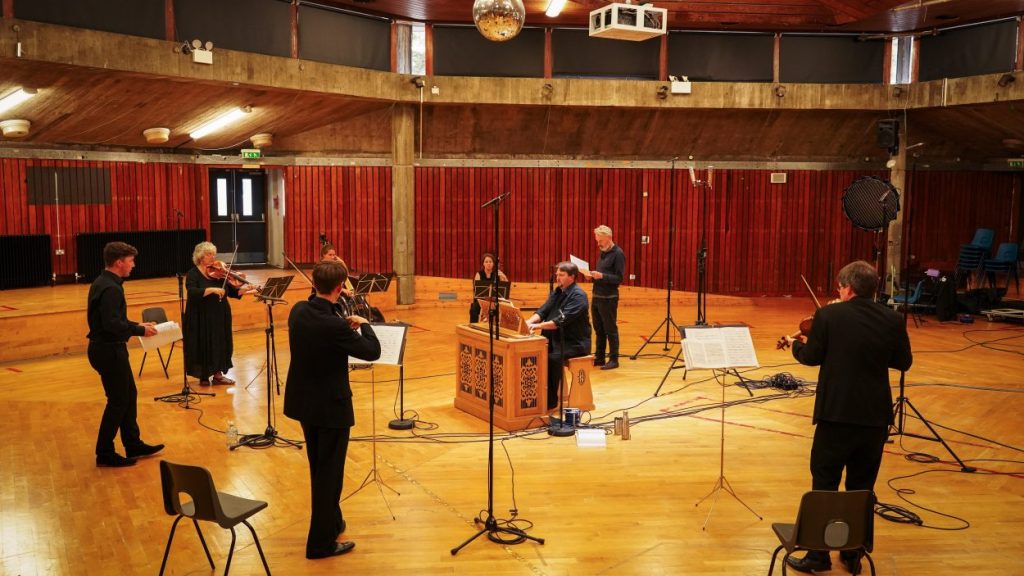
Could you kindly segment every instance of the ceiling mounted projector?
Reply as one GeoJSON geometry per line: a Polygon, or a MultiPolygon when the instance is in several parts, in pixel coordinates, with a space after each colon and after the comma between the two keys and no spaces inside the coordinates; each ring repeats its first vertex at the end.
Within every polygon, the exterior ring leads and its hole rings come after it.
{"type": "Polygon", "coordinates": [[[590,12],[589,23],[589,36],[596,37],[635,41],[641,41],[667,34],[667,9],[655,7],[651,4],[637,5],[627,3],[612,3],[590,12]]]}

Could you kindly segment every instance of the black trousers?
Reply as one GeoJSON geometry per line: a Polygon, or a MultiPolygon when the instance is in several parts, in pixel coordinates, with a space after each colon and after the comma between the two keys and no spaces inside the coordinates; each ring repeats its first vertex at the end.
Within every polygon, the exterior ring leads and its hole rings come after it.
{"type": "MultiPolygon", "coordinates": [[[[571,346],[567,344],[563,354],[558,345],[552,346],[549,342],[548,361],[548,375],[547,408],[552,409],[558,405],[560,394],[561,379],[564,374],[564,362],[568,359],[589,354],[590,344],[589,340],[584,343],[571,346]]],[[[567,385],[564,393],[569,393],[567,385]]]]}
{"type": "Polygon", "coordinates": [[[596,360],[605,360],[606,341],[610,348],[609,359],[617,361],[619,354],[619,334],[617,326],[617,317],[618,297],[610,298],[603,298],[595,296],[592,300],[592,312],[593,324],[596,336],[596,360]]]}
{"type": "Polygon", "coordinates": [[[340,503],[343,486],[345,461],[351,428],[347,426],[340,428],[331,428],[311,425],[301,422],[306,444],[311,480],[311,515],[306,548],[308,554],[332,549],[337,538],[341,532],[343,518],[340,503]]]}
{"type": "Polygon", "coordinates": [[[477,299],[474,298],[472,302],[470,307],[470,311],[469,322],[474,323],[478,322],[481,311],[481,307],[477,299]]]}
{"type": "Polygon", "coordinates": [[[100,423],[95,449],[96,455],[106,455],[115,453],[114,442],[116,434],[120,429],[122,443],[125,448],[136,447],[142,444],[137,419],[137,390],[125,343],[103,343],[90,341],[88,348],[88,358],[91,366],[100,376],[107,400],[100,423]]]}
{"type": "MultiPolygon", "coordinates": [[[[812,477],[812,489],[838,491],[845,467],[846,472],[845,489],[849,491],[856,490],[873,490],[880,467],[885,443],[888,437],[888,428],[819,421],[816,427],[811,453],[810,466],[812,477]]],[[[824,560],[829,556],[826,551],[810,551],[808,557],[824,560]]],[[[843,551],[842,556],[854,556],[858,553],[843,551]]]]}

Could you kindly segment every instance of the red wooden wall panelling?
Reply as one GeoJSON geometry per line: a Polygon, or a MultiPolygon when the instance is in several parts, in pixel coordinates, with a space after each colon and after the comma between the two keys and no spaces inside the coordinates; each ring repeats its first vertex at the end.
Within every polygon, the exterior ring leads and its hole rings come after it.
{"type": "MultiPolygon", "coordinates": [[[[856,259],[871,260],[875,245],[880,249],[883,269],[886,237],[855,228],[843,214],[842,193],[854,181],[864,175],[886,176],[882,172],[788,170],[788,184],[772,185],[768,170],[717,170],[709,187],[693,186],[687,170],[586,168],[477,168],[433,167],[416,169],[416,274],[468,278],[478,269],[479,254],[493,249],[491,213],[478,207],[498,193],[512,192],[501,210],[499,250],[504,270],[517,281],[547,281],[552,264],[574,254],[593,263],[598,255],[590,230],[602,223],[610,225],[627,256],[627,274],[637,275],[633,285],[666,288],[669,256],[670,196],[675,178],[673,289],[695,291],[697,254],[703,230],[708,245],[708,288],[711,293],[745,295],[803,294],[802,273],[819,293],[833,293],[835,274],[842,265],[856,259]],[[706,226],[702,226],[704,194],[707,199],[706,226]],[[650,236],[650,244],[641,244],[641,236],[650,236]]],[[[1010,173],[916,173],[921,193],[911,199],[915,222],[911,242],[923,260],[955,259],[960,243],[969,241],[976,226],[995,227],[998,244],[1018,228],[1020,178],[1010,173]]],[[[706,171],[700,170],[697,179],[706,179],[706,171]]]]}
{"type": "Polygon", "coordinates": [[[298,263],[312,263],[319,259],[319,235],[323,232],[336,247],[340,256],[355,270],[367,272],[389,272],[393,270],[392,257],[392,221],[391,172],[389,167],[342,166],[285,167],[286,194],[285,201],[284,248],[290,259],[298,263]]]}
{"type": "Polygon", "coordinates": [[[5,211],[0,221],[0,234],[51,234],[53,250],[58,248],[58,236],[65,255],[52,254],[54,273],[71,274],[76,271],[76,256],[75,237],[78,233],[175,229],[177,224],[174,210],[180,210],[184,214],[181,224],[183,228],[208,228],[209,208],[206,199],[206,168],[191,164],[36,160],[0,158],[0,199],[5,211]],[[111,200],[109,204],[92,204],[28,205],[26,178],[29,166],[106,168],[110,170],[111,200]]]}

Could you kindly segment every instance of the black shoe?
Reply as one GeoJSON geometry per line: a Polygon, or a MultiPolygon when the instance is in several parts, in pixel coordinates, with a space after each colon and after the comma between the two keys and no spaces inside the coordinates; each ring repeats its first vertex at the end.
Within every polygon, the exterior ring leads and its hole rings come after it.
{"type": "Polygon", "coordinates": [[[343,542],[336,542],[333,547],[325,550],[307,551],[306,556],[307,559],[319,559],[343,555],[351,551],[355,546],[354,542],[348,541],[343,542]]]}
{"type": "Polygon", "coordinates": [[[858,553],[848,554],[844,552],[841,555],[841,560],[844,566],[851,574],[855,575],[860,574],[861,568],[861,555],[858,553]]]}
{"type": "Polygon", "coordinates": [[[126,458],[116,453],[112,453],[108,454],[98,454],[96,457],[96,467],[124,467],[136,465],[136,460],[133,458],[126,458]]]}
{"type": "Polygon", "coordinates": [[[607,363],[606,362],[604,358],[598,357],[599,358],[595,358],[593,365],[599,367],[603,366],[607,363]]]}
{"type": "Polygon", "coordinates": [[[137,458],[151,456],[161,451],[166,446],[163,444],[150,445],[143,443],[141,444],[130,448],[126,448],[126,455],[130,458],[137,458]]]}
{"type": "Polygon", "coordinates": [[[829,557],[819,558],[808,554],[806,557],[797,559],[791,556],[786,560],[789,567],[799,572],[810,573],[826,571],[831,570],[831,561],[829,557]]]}
{"type": "Polygon", "coordinates": [[[601,366],[601,370],[610,370],[615,369],[619,367],[619,364],[617,360],[612,360],[601,366]]]}

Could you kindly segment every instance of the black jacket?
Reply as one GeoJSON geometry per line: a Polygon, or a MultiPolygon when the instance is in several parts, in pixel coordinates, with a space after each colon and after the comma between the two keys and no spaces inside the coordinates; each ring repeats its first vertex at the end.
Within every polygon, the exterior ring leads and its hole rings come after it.
{"type": "Polygon", "coordinates": [[[380,344],[370,325],[363,324],[358,332],[354,331],[345,319],[334,314],[331,303],[319,297],[309,301],[298,302],[291,311],[288,319],[291,360],[288,372],[284,402],[284,415],[308,425],[332,428],[340,428],[354,425],[352,394],[348,377],[349,356],[370,361],[378,359],[381,353],[380,344]]]}
{"type": "Polygon", "coordinates": [[[912,363],[912,355],[904,318],[892,310],[865,297],[855,297],[848,301],[827,305],[818,310],[814,317],[811,333],[806,345],[797,341],[793,346],[793,356],[804,365],[820,366],[814,410],[814,422],[823,421],[870,426],[887,426],[893,422],[892,398],[888,369],[908,370],[912,363]]]}
{"type": "Polygon", "coordinates": [[[87,315],[89,330],[87,337],[90,341],[108,343],[123,343],[128,341],[131,336],[143,336],[146,328],[127,319],[125,298],[122,278],[107,270],[103,270],[91,285],[88,296],[87,315]]]}
{"type": "Polygon", "coordinates": [[[556,324],[557,328],[553,330],[544,330],[543,335],[549,338],[549,348],[558,350],[561,343],[560,331],[564,331],[564,339],[565,349],[577,355],[584,349],[584,354],[589,353],[591,345],[590,337],[591,328],[587,295],[578,284],[574,282],[564,291],[560,288],[556,288],[541,307],[536,312],[542,321],[552,321],[556,324]]]}

